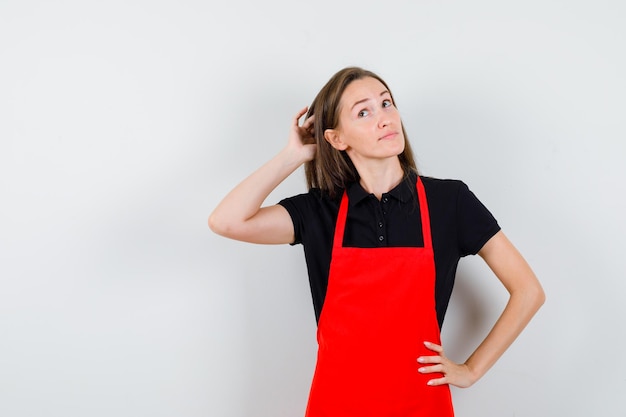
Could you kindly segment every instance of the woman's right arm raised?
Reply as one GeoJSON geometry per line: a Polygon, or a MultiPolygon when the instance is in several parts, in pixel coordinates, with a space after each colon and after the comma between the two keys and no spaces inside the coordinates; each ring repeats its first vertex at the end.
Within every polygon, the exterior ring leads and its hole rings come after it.
{"type": "Polygon", "coordinates": [[[313,159],[316,149],[312,133],[314,116],[310,117],[300,126],[299,119],[307,112],[306,107],[295,116],[291,127],[287,146],[273,158],[244,180],[228,193],[211,214],[208,221],[210,229],[216,233],[229,238],[253,243],[276,244],[294,242],[294,228],[290,215],[283,206],[275,205],[261,208],[261,204],[276,187],[302,164],[313,159]]]}

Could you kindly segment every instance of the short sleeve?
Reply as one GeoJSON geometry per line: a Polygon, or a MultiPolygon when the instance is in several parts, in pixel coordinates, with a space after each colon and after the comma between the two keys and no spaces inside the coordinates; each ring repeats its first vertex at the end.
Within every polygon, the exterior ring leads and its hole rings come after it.
{"type": "Polygon", "coordinates": [[[306,200],[309,198],[308,194],[301,194],[295,196],[283,199],[278,204],[284,207],[291,217],[294,228],[294,240],[291,245],[301,244],[304,224],[304,219],[307,218],[307,208],[309,205],[306,200]]]}
{"type": "Polygon", "coordinates": [[[499,231],[500,227],[492,214],[467,186],[465,183],[460,184],[457,200],[458,240],[460,255],[464,256],[477,254],[487,241],[499,231]]]}

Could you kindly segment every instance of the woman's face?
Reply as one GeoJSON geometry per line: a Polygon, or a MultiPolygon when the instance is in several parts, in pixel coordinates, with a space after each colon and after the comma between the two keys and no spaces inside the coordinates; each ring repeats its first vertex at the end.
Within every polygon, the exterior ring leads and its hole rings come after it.
{"type": "Polygon", "coordinates": [[[402,128],[400,115],[393,102],[390,94],[386,87],[375,78],[368,77],[351,82],[345,90],[340,100],[339,123],[336,128],[326,130],[325,137],[336,149],[345,150],[355,165],[360,161],[371,159],[383,159],[397,157],[404,149],[405,140],[402,128]]]}

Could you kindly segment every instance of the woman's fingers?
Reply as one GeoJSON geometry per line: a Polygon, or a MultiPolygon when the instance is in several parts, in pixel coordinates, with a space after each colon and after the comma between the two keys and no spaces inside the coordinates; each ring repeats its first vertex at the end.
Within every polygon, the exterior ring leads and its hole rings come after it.
{"type": "Polygon", "coordinates": [[[433,379],[428,381],[427,384],[427,385],[431,386],[435,386],[449,384],[447,377],[443,377],[441,378],[433,379]]]}
{"type": "Polygon", "coordinates": [[[416,360],[420,363],[426,364],[441,363],[443,362],[443,358],[440,356],[421,356],[416,360]]]}
{"type": "Polygon", "coordinates": [[[437,365],[420,367],[418,370],[421,373],[429,373],[440,372],[444,372],[444,366],[441,364],[435,364],[437,365]]]}
{"type": "Polygon", "coordinates": [[[304,107],[304,108],[300,110],[294,118],[293,123],[294,126],[299,127],[299,121],[302,116],[308,111],[308,107],[304,107]]]}
{"type": "Polygon", "coordinates": [[[289,133],[287,148],[291,154],[300,162],[306,162],[312,160],[315,156],[316,152],[316,148],[313,127],[314,119],[313,115],[307,119],[300,126],[300,119],[308,112],[308,107],[303,107],[294,117],[289,133]]]}
{"type": "Polygon", "coordinates": [[[293,127],[307,135],[313,135],[313,125],[315,117],[314,115],[304,120],[301,126],[299,120],[300,122],[301,117],[307,113],[309,107],[305,107],[299,111],[296,115],[293,120],[293,127]]]}
{"type": "Polygon", "coordinates": [[[311,116],[305,120],[302,126],[305,129],[309,130],[313,126],[315,115],[313,115],[311,116]]]}
{"type": "Polygon", "coordinates": [[[417,359],[418,362],[424,364],[433,364],[435,365],[421,367],[417,370],[421,373],[427,374],[432,373],[439,373],[444,375],[442,377],[429,380],[427,384],[431,386],[443,385],[449,383],[447,376],[450,366],[453,365],[445,356],[444,351],[442,346],[431,342],[425,341],[424,344],[427,349],[437,353],[437,355],[431,356],[422,356],[417,359]]]}
{"type": "Polygon", "coordinates": [[[439,373],[444,376],[432,379],[428,381],[427,385],[434,386],[448,384],[454,385],[460,387],[467,387],[473,384],[474,380],[467,365],[462,364],[458,364],[450,360],[446,357],[442,346],[431,342],[424,342],[425,346],[430,350],[437,353],[437,355],[427,356],[422,356],[416,359],[420,363],[429,365],[418,368],[419,372],[424,374],[439,373]]]}
{"type": "Polygon", "coordinates": [[[424,344],[428,349],[437,353],[437,355],[431,356],[421,356],[416,360],[420,363],[441,363],[448,358],[445,357],[444,351],[442,346],[431,342],[425,341],[424,344]]]}
{"type": "Polygon", "coordinates": [[[429,356],[421,356],[416,360],[422,364],[436,364],[432,366],[427,366],[421,367],[417,370],[421,373],[435,373],[433,372],[445,373],[446,369],[446,365],[448,361],[444,354],[442,346],[431,342],[425,341],[424,344],[428,349],[437,353],[437,355],[429,356]]]}
{"type": "Polygon", "coordinates": [[[441,354],[443,354],[443,347],[440,345],[427,341],[425,341],[424,344],[428,349],[438,353],[441,354]]]}
{"type": "Polygon", "coordinates": [[[439,378],[435,378],[428,381],[426,385],[432,386],[443,385],[449,383],[447,376],[447,368],[442,361],[442,357],[424,357],[420,363],[436,363],[435,365],[429,366],[420,367],[418,370],[419,372],[424,374],[437,373],[443,374],[443,376],[439,378]]]}

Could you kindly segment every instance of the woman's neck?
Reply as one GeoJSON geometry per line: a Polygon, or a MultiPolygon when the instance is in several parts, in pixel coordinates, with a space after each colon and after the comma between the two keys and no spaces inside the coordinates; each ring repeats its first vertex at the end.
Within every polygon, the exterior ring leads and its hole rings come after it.
{"type": "Polygon", "coordinates": [[[394,161],[379,161],[388,163],[368,164],[364,166],[355,166],[360,176],[360,185],[368,192],[375,195],[380,201],[382,194],[388,192],[399,184],[402,180],[404,176],[404,172],[397,157],[394,161]]]}

